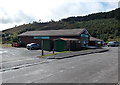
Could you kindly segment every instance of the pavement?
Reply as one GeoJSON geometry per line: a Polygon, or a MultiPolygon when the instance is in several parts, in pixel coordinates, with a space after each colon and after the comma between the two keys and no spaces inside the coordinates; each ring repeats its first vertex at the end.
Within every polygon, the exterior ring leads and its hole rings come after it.
{"type": "Polygon", "coordinates": [[[104,52],[109,51],[109,49],[107,48],[101,48],[99,49],[91,49],[78,51],[72,52],[63,53],[57,54],[50,56],[46,57],[49,59],[61,59],[73,57],[77,56],[90,54],[104,52]]]}

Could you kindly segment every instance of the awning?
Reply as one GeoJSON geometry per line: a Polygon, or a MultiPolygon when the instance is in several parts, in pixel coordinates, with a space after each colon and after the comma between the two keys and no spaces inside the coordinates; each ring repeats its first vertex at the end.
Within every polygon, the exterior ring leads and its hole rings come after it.
{"type": "Polygon", "coordinates": [[[90,41],[103,41],[103,40],[93,37],[90,37],[90,41]]]}
{"type": "Polygon", "coordinates": [[[58,38],[53,40],[59,40],[70,41],[79,41],[81,39],[71,38],[58,38]]]}

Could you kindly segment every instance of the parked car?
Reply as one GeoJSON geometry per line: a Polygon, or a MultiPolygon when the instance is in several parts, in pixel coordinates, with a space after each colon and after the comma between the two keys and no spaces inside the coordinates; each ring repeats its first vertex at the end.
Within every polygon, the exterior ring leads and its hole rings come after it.
{"type": "Polygon", "coordinates": [[[107,46],[107,43],[103,41],[102,42],[102,46],[107,46]]]}
{"type": "Polygon", "coordinates": [[[21,45],[21,43],[17,42],[13,42],[12,45],[12,47],[20,47],[21,45]]]}
{"type": "Polygon", "coordinates": [[[118,47],[120,43],[116,41],[111,41],[109,42],[108,42],[107,46],[110,47],[110,46],[113,47],[118,47]]]}
{"type": "Polygon", "coordinates": [[[40,49],[40,45],[36,43],[29,43],[31,44],[27,44],[26,48],[29,50],[31,50],[40,49]]]}
{"type": "Polygon", "coordinates": [[[104,44],[106,47],[108,43],[105,42],[104,44]]]}

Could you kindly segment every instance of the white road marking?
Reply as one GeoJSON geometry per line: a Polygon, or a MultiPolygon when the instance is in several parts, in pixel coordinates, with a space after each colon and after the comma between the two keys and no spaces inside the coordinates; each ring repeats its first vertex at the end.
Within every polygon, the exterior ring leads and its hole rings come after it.
{"type": "Polygon", "coordinates": [[[63,72],[63,70],[58,71],[61,72],[63,72]]]}
{"type": "Polygon", "coordinates": [[[73,65],[71,68],[75,68],[73,65]]]}
{"type": "Polygon", "coordinates": [[[24,59],[13,61],[9,61],[1,64],[13,63],[14,61],[14,63],[17,62],[28,60],[37,60],[37,58],[35,59],[36,58],[31,58],[27,59],[23,58],[24,59]]]}

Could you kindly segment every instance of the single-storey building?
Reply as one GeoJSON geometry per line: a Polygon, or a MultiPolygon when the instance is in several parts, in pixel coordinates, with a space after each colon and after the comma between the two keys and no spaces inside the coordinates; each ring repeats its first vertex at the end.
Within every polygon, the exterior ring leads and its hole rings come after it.
{"type": "Polygon", "coordinates": [[[98,46],[96,47],[101,46],[102,46],[103,40],[90,36],[92,37],[90,37],[89,46],[98,46]]]}
{"type": "Polygon", "coordinates": [[[85,29],[67,29],[65,30],[51,30],[35,31],[28,31],[23,33],[19,35],[18,36],[19,40],[22,44],[22,45],[26,46],[26,44],[31,43],[36,43],[41,44],[42,40],[44,44],[43,43],[43,48],[46,50],[53,50],[53,49],[57,51],[70,50],[80,49],[85,47],[88,46],[89,41],[90,37],[90,36],[89,32],[85,29]]]}

